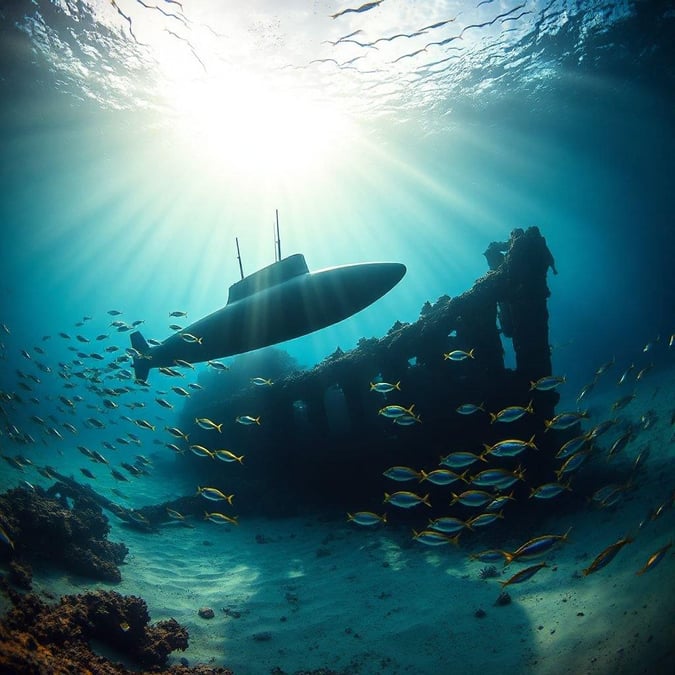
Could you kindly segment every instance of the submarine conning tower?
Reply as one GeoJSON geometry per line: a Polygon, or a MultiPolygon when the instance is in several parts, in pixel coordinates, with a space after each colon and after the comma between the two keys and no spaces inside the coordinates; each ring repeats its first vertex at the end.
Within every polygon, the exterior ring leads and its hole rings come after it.
{"type": "Polygon", "coordinates": [[[294,277],[310,273],[303,254],[294,254],[267,266],[253,273],[230,286],[227,304],[238,301],[260,291],[280,284],[289,280],[294,277]]]}
{"type": "MultiPolygon", "coordinates": [[[[539,450],[503,460],[506,466],[524,465],[530,485],[552,479],[554,453],[546,450],[574,431],[544,433],[544,420],[552,419],[559,396],[556,391],[531,391],[531,382],[552,373],[548,332],[547,271],[555,271],[553,258],[538,227],[513,230],[508,241],[492,243],[485,253],[490,270],[462,295],[425,303],[415,323],[396,322],[382,338],[362,338],[352,351],[339,350],[311,369],[294,372],[268,387],[245,386],[233,392],[218,389],[219,376],[205,372],[205,390],[193,395],[183,411],[185,425],[192,424],[195,417],[208,417],[223,424],[217,443],[246,458],[243,466],[219,465],[217,484],[237,494],[237,510],[281,515],[319,508],[382,510],[382,492],[410,487],[388,481],[381,473],[393,464],[428,470],[438,468],[440,456],[460,449],[480,453],[484,446],[508,437],[528,439],[535,434],[539,450]],[[387,404],[412,405],[420,423],[400,427],[377,412],[387,404]],[[490,424],[488,413],[513,405],[526,406],[533,399],[534,412],[510,424],[490,424]],[[385,395],[371,390],[370,384],[377,375],[402,387],[385,395]],[[456,413],[457,407],[468,402],[483,405],[485,412],[467,416],[456,413]],[[474,357],[455,362],[443,356],[456,349],[471,351],[474,357]],[[260,416],[261,425],[243,426],[234,422],[237,415],[260,416]],[[511,339],[516,368],[506,368],[504,343],[511,339]]],[[[307,270],[303,256],[285,258],[287,265],[270,272],[268,267],[232,286],[228,303],[261,287],[281,280],[307,270]]],[[[187,453],[184,459],[196,473],[213,478],[215,466],[187,453]]],[[[189,441],[206,445],[215,442],[212,432],[195,429],[189,441]]]]}

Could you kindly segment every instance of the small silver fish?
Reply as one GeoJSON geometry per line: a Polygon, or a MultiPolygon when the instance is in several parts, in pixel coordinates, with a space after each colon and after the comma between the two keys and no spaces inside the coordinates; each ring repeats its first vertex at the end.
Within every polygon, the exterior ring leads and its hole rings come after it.
{"type": "Polygon", "coordinates": [[[400,380],[395,383],[379,382],[375,383],[371,382],[370,385],[370,391],[375,391],[379,393],[387,393],[396,390],[401,391],[400,380]]]}
{"type": "Polygon", "coordinates": [[[454,350],[450,352],[443,354],[445,360],[459,361],[463,361],[467,359],[473,359],[475,358],[473,354],[474,350],[473,348],[467,352],[463,350],[454,350]]]}
{"type": "Polygon", "coordinates": [[[407,491],[399,491],[391,494],[385,493],[384,503],[389,503],[400,508],[411,508],[422,503],[429,507],[431,507],[429,500],[429,495],[420,496],[414,493],[407,491]]]}
{"type": "Polygon", "coordinates": [[[234,421],[243,425],[255,425],[253,424],[260,425],[261,423],[261,416],[255,417],[248,415],[241,416],[237,416],[234,421]]]}
{"type": "Polygon", "coordinates": [[[381,523],[386,523],[387,521],[386,513],[381,516],[375,513],[368,511],[361,511],[353,513],[348,513],[347,518],[348,522],[353,522],[362,526],[372,526],[381,523]]]}

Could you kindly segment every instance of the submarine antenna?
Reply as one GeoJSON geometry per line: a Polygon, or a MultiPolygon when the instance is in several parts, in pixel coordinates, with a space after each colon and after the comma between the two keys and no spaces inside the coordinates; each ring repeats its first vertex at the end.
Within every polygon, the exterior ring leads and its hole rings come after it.
{"type": "Polygon", "coordinates": [[[279,218],[278,209],[275,209],[276,219],[276,238],[275,242],[276,246],[275,256],[275,260],[280,261],[281,259],[281,246],[279,226],[279,218]]]}
{"type": "Polygon", "coordinates": [[[237,252],[237,257],[239,265],[240,272],[241,278],[243,281],[244,277],[242,262],[239,245],[238,238],[239,237],[235,237],[236,246],[237,252]]]}

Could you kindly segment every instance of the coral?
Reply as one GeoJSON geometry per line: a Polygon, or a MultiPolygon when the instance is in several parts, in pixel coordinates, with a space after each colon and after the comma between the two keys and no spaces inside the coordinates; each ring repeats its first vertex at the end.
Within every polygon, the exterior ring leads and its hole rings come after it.
{"type": "MultiPolygon", "coordinates": [[[[97,504],[92,500],[82,496],[73,500],[73,505],[70,509],[66,500],[57,491],[50,496],[46,493],[17,488],[0,495],[0,511],[3,515],[7,531],[14,543],[14,551],[4,546],[0,551],[2,555],[13,558],[24,569],[18,578],[25,588],[30,579],[30,568],[26,566],[26,561],[39,559],[48,560],[72,572],[104,581],[118,582],[122,579],[118,566],[122,563],[128,551],[124,544],[110,542],[106,539],[109,529],[108,521],[97,504]]],[[[52,489],[59,488],[57,483],[52,489]]]]}
{"type": "Polygon", "coordinates": [[[495,566],[489,565],[484,567],[480,570],[478,575],[480,579],[486,580],[484,579],[494,578],[500,576],[495,566]]]}
{"type": "Polygon", "coordinates": [[[509,593],[505,591],[502,591],[497,598],[494,604],[498,606],[503,606],[507,605],[511,603],[511,597],[509,593]]]}
{"type": "MultiPolygon", "coordinates": [[[[169,654],[176,649],[185,650],[188,645],[188,632],[174,620],[163,621],[150,625],[146,604],[141,598],[121,595],[110,590],[63,597],[58,605],[51,607],[45,604],[34,594],[20,595],[8,588],[4,588],[15,606],[0,623],[0,672],[41,673],[97,672],[101,674],[130,672],[125,669],[92,652],[88,645],[91,640],[95,640],[124,655],[143,668],[156,672],[165,666],[169,654]]],[[[226,674],[231,672],[223,668],[174,666],[167,672],[180,673],[226,674]]]]}

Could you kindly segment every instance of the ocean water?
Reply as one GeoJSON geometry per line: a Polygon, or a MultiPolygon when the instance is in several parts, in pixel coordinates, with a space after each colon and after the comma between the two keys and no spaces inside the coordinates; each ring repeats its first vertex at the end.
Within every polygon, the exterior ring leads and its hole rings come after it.
{"type": "MultiPolygon", "coordinates": [[[[229,397],[249,386],[248,376],[280,378],[294,368],[310,369],[337,350],[353,350],[361,338],[383,337],[396,321],[415,323],[425,302],[462,294],[489,270],[483,253],[492,241],[507,241],[513,229],[538,226],[555,260],[556,274],[548,273],[552,373],[565,377],[558,411],[589,407],[584,430],[616,414],[635,432],[624,455],[629,465],[649,445],[647,468],[626,499],[612,509],[569,511],[563,524],[550,513],[521,532],[504,516],[505,547],[548,531],[562,533],[573,523],[576,538],[556,558],[566,582],[532,584],[508,620],[490,607],[497,591],[461,581],[478,570],[464,549],[411,547],[408,524],[371,530],[346,523],[344,510],[321,509],[279,519],[258,513],[229,531],[207,523],[147,536],[113,521],[112,539],[126,541],[132,551],[118,590],[145,596],[153,620],[175,616],[191,630],[190,662],[208,661],[247,674],[329,667],[338,672],[451,672],[460,655],[474,672],[667,672],[675,593],[659,593],[672,579],[672,552],[643,578],[633,575],[672,535],[675,290],[673,192],[675,169],[675,5],[671,2],[460,1],[304,2],[58,2],[17,0],[0,6],[0,221],[2,456],[27,456],[34,464],[22,470],[2,461],[2,490],[29,482],[48,487],[34,466],[48,464],[110,497],[117,488],[125,508],[139,508],[193,494],[204,471],[201,457],[174,455],[165,426],[182,426],[195,408],[155,371],[147,389],[107,366],[129,346],[129,325],[135,321],[147,339],[169,337],[172,311],[188,312],[174,321],[183,326],[225,305],[228,288],[240,278],[236,239],[245,275],[275,261],[275,214],[278,210],[282,256],[303,253],[311,270],[349,263],[392,260],[407,265],[405,278],[376,303],[340,323],[244,359],[226,358],[229,397]],[[122,485],[75,449],[81,444],[132,464],[139,453],[153,461],[153,471],[122,485]],[[608,544],[640,529],[629,556],[587,579],[572,578],[608,544]],[[200,605],[234,606],[244,619],[234,624],[222,611],[208,628],[195,612],[200,605]],[[561,596],[592,614],[593,631],[561,613],[561,596]],[[612,620],[652,603],[650,618],[611,629],[612,620]],[[565,639],[544,639],[536,626],[552,615],[565,639]],[[445,582],[456,607],[444,615],[434,599],[445,582]],[[107,408],[98,386],[130,387],[107,408]],[[499,658],[488,658],[484,632],[499,634],[499,658]],[[504,637],[523,624],[528,653],[504,637]],[[610,361],[593,392],[579,401],[579,392],[610,361]],[[647,512],[669,502],[663,516],[639,528],[647,512]],[[440,627],[455,615],[456,645],[440,627]],[[472,614],[481,602],[489,606],[486,625],[472,614]],[[141,429],[124,417],[149,420],[156,431],[141,429]],[[622,394],[636,397],[621,410],[612,407],[622,394]],[[632,363],[628,386],[615,384],[632,363]],[[382,580],[382,564],[401,576],[382,580]],[[636,658],[621,661],[618,652],[629,647],[636,658]]],[[[35,587],[64,593],[107,586],[39,569],[35,587]]],[[[178,384],[210,382],[215,373],[200,363],[178,384]]],[[[374,366],[368,377],[406,381],[407,373],[382,373],[374,366]]],[[[382,511],[379,482],[364,509],[382,511]]],[[[293,435],[277,427],[279,454],[293,435]]],[[[579,495],[601,486],[597,470],[579,495]]],[[[299,499],[290,487],[283,503],[299,499]]],[[[353,477],[345,476],[344,503],[353,477]]]]}

